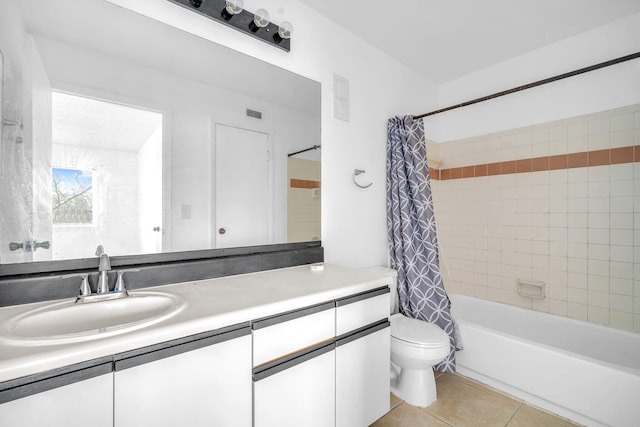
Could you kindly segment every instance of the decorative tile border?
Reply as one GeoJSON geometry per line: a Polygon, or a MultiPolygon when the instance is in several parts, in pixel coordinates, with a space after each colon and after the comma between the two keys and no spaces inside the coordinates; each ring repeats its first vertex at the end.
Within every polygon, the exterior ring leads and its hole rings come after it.
{"type": "Polygon", "coordinates": [[[320,188],[320,181],[307,180],[295,179],[290,179],[290,187],[293,188],[298,188],[311,189],[320,188]]]}
{"type": "Polygon", "coordinates": [[[640,162],[640,145],[617,148],[573,153],[515,160],[486,164],[474,165],[445,169],[430,168],[430,178],[436,180],[446,180],[510,174],[576,168],[627,163],[640,162]]]}

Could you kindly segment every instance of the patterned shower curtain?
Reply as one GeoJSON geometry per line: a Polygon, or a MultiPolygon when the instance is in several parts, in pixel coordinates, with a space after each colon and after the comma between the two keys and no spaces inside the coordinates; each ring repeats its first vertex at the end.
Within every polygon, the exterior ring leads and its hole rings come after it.
{"type": "Polygon", "coordinates": [[[450,336],[450,352],[446,359],[435,367],[438,371],[455,372],[455,352],[457,348],[455,325],[450,314],[450,301],[444,289],[439,266],[438,244],[427,160],[425,139],[422,120],[416,121],[410,116],[391,118],[388,123],[387,168],[386,184],[387,188],[387,221],[389,248],[391,265],[398,273],[398,289],[402,310],[408,317],[420,319],[440,326],[450,336]]]}

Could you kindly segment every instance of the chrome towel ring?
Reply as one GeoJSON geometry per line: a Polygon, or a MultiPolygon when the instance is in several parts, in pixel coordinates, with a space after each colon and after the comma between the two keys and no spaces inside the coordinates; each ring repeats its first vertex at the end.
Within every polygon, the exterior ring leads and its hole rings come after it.
{"type": "Polygon", "coordinates": [[[353,180],[354,184],[360,188],[367,188],[371,186],[372,184],[372,182],[368,183],[370,184],[363,185],[359,184],[356,179],[357,176],[366,172],[365,170],[355,169],[353,175],[353,180]]]}

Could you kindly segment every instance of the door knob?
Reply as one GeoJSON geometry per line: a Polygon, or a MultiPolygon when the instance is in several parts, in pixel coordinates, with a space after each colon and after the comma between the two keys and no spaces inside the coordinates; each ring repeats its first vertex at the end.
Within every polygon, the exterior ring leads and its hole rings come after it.
{"type": "Polygon", "coordinates": [[[226,232],[225,228],[219,228],[218,233],[222,235],[226,233],[226,232]]]}

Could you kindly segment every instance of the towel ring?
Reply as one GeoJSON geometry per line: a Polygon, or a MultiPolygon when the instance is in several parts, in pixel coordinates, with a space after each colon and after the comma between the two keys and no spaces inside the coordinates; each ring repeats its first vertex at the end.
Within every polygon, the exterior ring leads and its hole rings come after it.
{"type": "Polygon", "coordinates": [[[360,188],[364,188],[363,189],[370,187],[372,184],[372,182],[368,183],[370,184],[363,185],[359,184],[356,179],[357,176],[366,172],[365,170],[355,169],[353,175],[353,180],[354,184],[360,188]]]}

